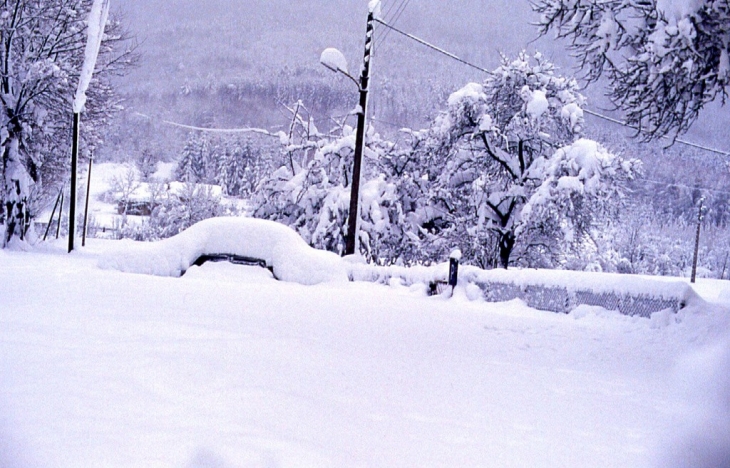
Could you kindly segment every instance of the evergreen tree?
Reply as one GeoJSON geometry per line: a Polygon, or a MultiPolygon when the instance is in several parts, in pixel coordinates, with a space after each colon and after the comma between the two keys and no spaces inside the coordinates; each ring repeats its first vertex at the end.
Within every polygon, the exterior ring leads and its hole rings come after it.
{"type": "Polygon", "coordinates": [[[176,168],[175,175],[176,180],[183,182],[197,182],[193,171],[193,162],[195,158],[196,138],[194,134],[189,135],[176,168]]]}
{"type": "Polygon", "coordinates": [[[218,159],[218,167],[215,180],[217,185],[221,186],[224,193],[231,196],[235,195],[235,188],[231,184],[231,168],[234,163],[233,156],[234,151],[229,143],[226,143],[223,147],[223,151],[221,155],[218,159]]]}
{"type": "Polygon", "coordinates": [[[208,179],[208,168],[210,167],[211,151],[211,144],[206,134],[203,133],[197,136],[193,148],[193,156],[191,164],[191,170],[194,177],[194,182],[203,183],[207,183],[208,179]]]}

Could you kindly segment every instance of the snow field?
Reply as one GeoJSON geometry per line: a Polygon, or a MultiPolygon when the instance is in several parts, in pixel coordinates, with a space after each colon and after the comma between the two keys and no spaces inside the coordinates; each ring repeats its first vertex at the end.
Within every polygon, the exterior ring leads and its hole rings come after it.
{"type": "MultiPolygon", "coordinates": [[[[728,332],[726,311],[717,307],[686,310],[664,328],[653,328],[651,321],[583,306],[568,316],[535,311],[516,301],[498,304],[468,301],[462,288],[450,299],[424,296],[422,288],[341,282],[310,286],[274,281],[267,270],[221,263],[191,268],[183,278],[156,277],[96,269],[97,255],[116,243],[92,240],[90,248],[69,257],[52,248],[46,253],[0,252],[0,295],[6,301],[0,319],[0,465],[10,467],[129,467],[478,466],[605,466],[628,467],[654,466],[676,434],[671,429],[698,400],[677,388],[675,361],[728,332]]],[[[715,394],[723,387],[710,377],[709,390],[715,394]]],[[[721,403],[709,397],[702,405],[713,408],[721,403]]],[[[711,369],[714,361],[700,357],[711,369]]]]}

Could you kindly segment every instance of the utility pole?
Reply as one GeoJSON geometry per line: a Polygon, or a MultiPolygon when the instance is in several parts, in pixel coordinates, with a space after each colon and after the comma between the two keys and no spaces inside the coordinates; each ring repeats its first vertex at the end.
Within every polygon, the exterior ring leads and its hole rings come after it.
{"type": "Polygon", "coordinates": [[[699,244],[700,238],[701,224],[703,219],[704,211],[704,196],[699,201],[699,210],[698,214],[696,234],[694,250],[693,265],[691,275],[691,283],[695,283],[698,259],[699,244]]]}
{"type": "Polygon", "coordinates": [[[356,252],[359,224],[359,202],[362,158],[364,153],[367,105],[368,99],[368,92],[372,54],[375,8],[372,1],[367,21],[363,68],[360,76],[358,116],[351,188],[351,194],[349,210],[348,229],[345,250],[345,255],[351,255],[356,252]]]}
{"type": "Polygon", "coordinates": [[[79,132],[80,114],[84,109],[87,98],[86,94],[92,78],[104,34],[104,30],[107,22],[110,6],[110,0],[93,0],[87,22],[87,39],[84,54],[84,61],[80,72],[79,81],[73,101],[73,132],[72,151],[70,197],[69,230],[68,250],[69,254],[74,248],[76,205],[76,190],[79,144],[79,132]]]}
{"type": "Polygon", "coordinates": [[[76,206],[77,174],[78,159],[79,139],[80,112],[74,112],[73,117],[73,131],[72,148],[71,171],[70,191],[69,224],[68,253],[69,253],[74,249],[75,227],[76,206]]]}

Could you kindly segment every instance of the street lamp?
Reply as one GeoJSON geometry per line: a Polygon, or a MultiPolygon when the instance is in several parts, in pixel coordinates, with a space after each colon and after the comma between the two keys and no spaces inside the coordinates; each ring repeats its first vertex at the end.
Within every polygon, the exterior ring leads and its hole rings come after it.
{"type": "Polygon", "coordinates": [[[359,199],[362,158],[364,150],[364,142],[368,96],[369,79],[372,51],[373,31],[374,16],[379,15],[380,5],[379,0],[370,1],[366,32],[364,60],[359,83],[348,71],[347,62],[344,56],[339,50],[332,48],[325,49],[321,54],[320,61],[323,65],[334,72],[338,72],[348,77],[358,86],[359,94],[359,105],[356,111],[358,116],[352,177],[351,194],[349,210],[348,227],[345,250],[345,255],[355,254],[359,227],[359,199]]]}

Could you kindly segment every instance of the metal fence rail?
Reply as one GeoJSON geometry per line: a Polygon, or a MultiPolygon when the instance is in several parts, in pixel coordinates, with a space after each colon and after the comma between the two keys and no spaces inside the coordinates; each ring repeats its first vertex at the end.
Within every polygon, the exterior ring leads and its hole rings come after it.
{"type": "Polygon", "coordinates": [[[523,287],[509,283],[487,282],[476,282],[483,292],[485,300],[492,302],[498,302],[512,300],[518,298],[524,301],[528,306],[536,309],[561,313],[567,313],[579,305],[599,306],[609,310],[614,310],[629,316],[650,317],[652,313],[669,309],[675,313],[687,305],[680,298],[670,299],[657,298],[647,295],[637,295],[609,293],[597,293],[590,291],[570,291],[566,288],[529,285],[523,287]]]}
{"type": "MultiPolygon", "coordinates": [[[[479,287],[485,300],[489,302],[500,302],[521,299],[530,307],[540,310],[566,314],[580,305],[598,306],[629,316],[650,317],[652,313],[669,310],[675,313],[685,307],[688,300],[696,295],[688,284],[679,281],[671,287],[677,291],[669,293],[666,287],[668,283],[649,280],[645,278],[630,281],[634,286],[638,280],[643,286],[630,288],[617,284],[615,289],[600,287],[593,288],[584,284],[566,279],[562,283],[542,284],[539,274],[526,276],[524,271],[499,271],[500,278],[484,278],[485,271],[472,268],[459,277],[459,284],[473,284],[479,287]]],[[[350,272],[350,279],[354,281],[367,281],[387,284],[394,278],[407,285],[418,283],[426,283],[430,294],[439,294],[450,289],[446,280],[448,269],[445,265],[413,268],[397,267],[382,267],[366,265],[353,265],[350,272]]],[[[632,277],[624,275],[608,275],[599,281],[603,286],[632,277]]],[[[576,272],[577,275],[595,275],[592,273],[576,272]]]]}

